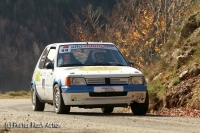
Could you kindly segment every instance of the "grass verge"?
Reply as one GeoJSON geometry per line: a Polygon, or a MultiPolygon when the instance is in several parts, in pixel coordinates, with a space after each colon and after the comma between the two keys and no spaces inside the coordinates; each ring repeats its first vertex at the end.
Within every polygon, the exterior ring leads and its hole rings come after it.
{"type": "Polygon", "coordinates": [[[0,97],[1,99],[4,98],[30,98],[31,94],[30,90],[29,92],[27,91],[22,90],[20,91],[15,91],[17,92],[13,91],[7,92],[4,94],[0,93],[0,97]]]}

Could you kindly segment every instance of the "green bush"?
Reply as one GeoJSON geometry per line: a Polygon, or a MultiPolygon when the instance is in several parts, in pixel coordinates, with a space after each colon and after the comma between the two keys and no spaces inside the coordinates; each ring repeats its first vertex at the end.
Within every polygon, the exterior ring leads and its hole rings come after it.
{"type": "Polygon", "coordinates": [[[177,77],[175,77],[172,82],[173,85],[177,85],[180,81],[181,80],[177,77]]]}

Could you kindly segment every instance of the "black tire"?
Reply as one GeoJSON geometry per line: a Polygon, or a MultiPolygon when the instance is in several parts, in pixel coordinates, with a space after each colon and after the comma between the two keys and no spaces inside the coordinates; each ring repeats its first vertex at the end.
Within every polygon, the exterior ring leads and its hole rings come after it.
{"type": "Polygon", "coordinates": [[[146,114],[148,110],[149,104],[149,99],[148,92],[147,90],[146,95],[145,103],[139,103],[135,102],[131,104],[131,109],[134,115],[146,115],[146,114]]]}
{"type": "Polygon", "coordinates": [[[36,90],[32,84],[31,87],[31,95],[32,103],[32,107],[34,111],[44,111],[45,105],[45,103],[42,103],[39,99],[36,93],[36,90]]]}
{"type": "Polygon", "coordinates": [[[53,103],[55,111],[57,114],[66,114],[70,112],[70,106],[64,104],[64,103],[61,92],[60,88],[57,84],[54,86],[53,97],[53,103]]]}
{"type": "Polygon", "coordinates": [[[108,114],[113,112],[114,108],[115,107],[104,107],[106,108],[101,108],[101,109],[104,114],[108,114]]]}

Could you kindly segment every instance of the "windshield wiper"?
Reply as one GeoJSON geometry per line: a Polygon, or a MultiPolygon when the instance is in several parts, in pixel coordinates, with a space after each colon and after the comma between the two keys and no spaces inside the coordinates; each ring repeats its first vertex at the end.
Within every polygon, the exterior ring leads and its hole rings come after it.
{"type": "Polygon", "coordinates": [[[114,64],[117,66],[124,66],[126,65],[120,64],[114,64]]]}
{"type": "Polygon", "coordinates": [[[63,64],[58,67],[62,67],[75,66],[85,66],[82,64],[78,63],[75,63],[71,64],[63,64]]]}

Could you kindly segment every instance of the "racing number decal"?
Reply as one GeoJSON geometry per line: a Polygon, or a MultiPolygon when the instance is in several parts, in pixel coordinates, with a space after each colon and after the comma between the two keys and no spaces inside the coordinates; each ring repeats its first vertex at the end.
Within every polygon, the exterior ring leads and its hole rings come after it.
{"type": "Polygon", "coordinates": [[[45,89],[45,79],[42,79],[42,89],[45,89]]]}

